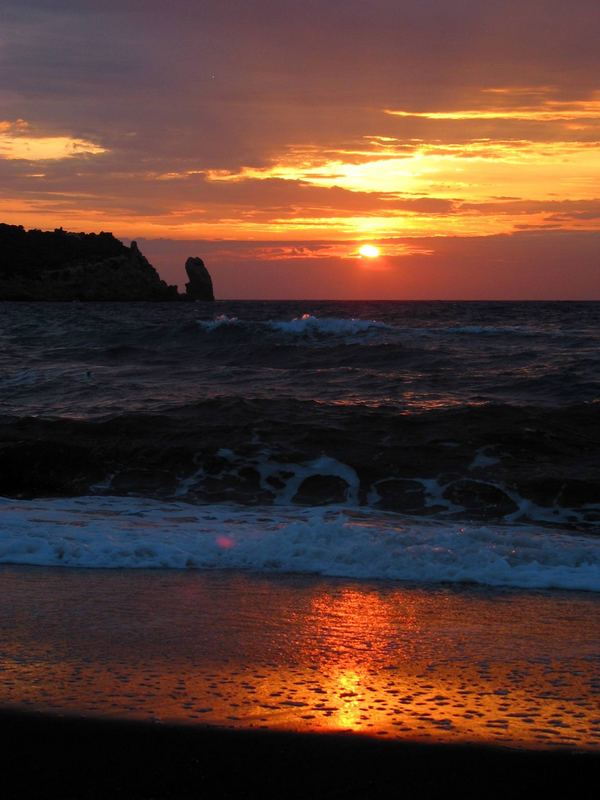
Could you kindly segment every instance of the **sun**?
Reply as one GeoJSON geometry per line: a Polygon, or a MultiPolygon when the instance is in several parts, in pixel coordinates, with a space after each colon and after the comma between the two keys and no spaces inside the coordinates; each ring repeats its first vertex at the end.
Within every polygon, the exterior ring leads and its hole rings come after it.
{"type": "Polygon", "coordinates": [[[370,244],[363,244],[359,249],[359,254],[364,257],[371,258],[377,258],[380,254],[380,248],[374,245],[370,244]]]}

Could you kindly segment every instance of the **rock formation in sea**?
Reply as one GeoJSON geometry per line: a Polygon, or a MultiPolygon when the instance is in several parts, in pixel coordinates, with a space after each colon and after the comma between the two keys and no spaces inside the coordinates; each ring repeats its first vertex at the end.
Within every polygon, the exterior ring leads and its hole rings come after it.
{"type": "Polygon", "coordinates": [[[183,299],[176,286],[167,286],[133,241],[128,248],[110,233],[69,233],[60,228],[53,231],[26,230],[21,226],[0,224],[0,300],[55,301],[83,300],[88,301],[166,301],[183,299]]]}
{"type": "Polygon", "coordinates": [[[213,301],[214,297],[213,287],[211,277],[202,260],[197,257],[189,257],[186,261],[185,268],[189,281],[186,285],[186,293],[187,297],[194,300],[213,301]]]}

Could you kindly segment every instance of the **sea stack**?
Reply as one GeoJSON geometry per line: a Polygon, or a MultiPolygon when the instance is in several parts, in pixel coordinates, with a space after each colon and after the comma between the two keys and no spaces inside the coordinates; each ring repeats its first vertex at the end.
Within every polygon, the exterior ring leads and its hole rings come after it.
{"type": "Polygon", "coordinates": [[[186,293],[187,297],[194,300],[209,301],[214,301],[214,294],[211,276],[206,268],[202,259],[197,257],[189,257],[186,261],[185,268],[189,281],[186,285],[186,293]]]}

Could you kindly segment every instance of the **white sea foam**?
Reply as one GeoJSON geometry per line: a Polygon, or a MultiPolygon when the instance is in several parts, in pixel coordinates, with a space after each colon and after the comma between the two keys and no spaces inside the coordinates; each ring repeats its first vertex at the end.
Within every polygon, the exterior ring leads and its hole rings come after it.
{"type": "Polygon", "coordinates": [[[197,507],[185,503],[114,497],[83,497],[70,499],[0,500],[0,563],[97,568],[166,568],[245,569],[270,572],[300,572],[365,579],[405,580],[415,582],[472,582],[486,585],[600,591],[600,538],[538,529],[523,525],[494,526],[424,521],[379,512],[271,507],[249,510],[231,506],[197,507]]]}
{"type": "Polygon", "coordinates": [[[239,319],[236,317],[228,317],[226,314],[217,315],[213,320],[197,320],[200,327],[208,331],[212,331],[225,326],[235,326],[241,324],[239,319]]]}
{"type": "Polygon", "coordinates": [[[275,330],[288,334],[303,335],[312,334],[329,335],[354,335],[380,329],[385,329],[390,327],[381,321],[330,317],[319,318],[309,314],[305,314],[298,318],[294,318],[290,321],[271,321],[267,324],[275,330]]]}
{"type": "MultiPolygon", "coordinates": [[[[290,505],[306,479],[315,476],[339,477],[348,485],[344,499],[338,504],[338,508],[359,509],[360,479],[354,468],[336,459],[323,455],[311,461],[299,463],[278,461],[268,448],[263,448],[255,458],[244,457],[240,461],[234,451],[222,447],[216,454],[228,462],[228,467],[219,473],[213,473],[213,477],[220,478],[226,475],[240,476],[240,470],[251,466],[259,473],[261,488],[272,495],[274,504],[278,506],[290,505]]],[[[544,506],[522,496],[514,489],[496,481],[480,479],[476,482],[485,487],[496,489],[514,503],[515,510],[504,517],[507,522],[517,524],[529,521],[542,524],[563,525],[575,524],[594,525],[600,511],[600,503],[587,503],[575,509],[555,503],[544,506]]],[[[410,481],[423,487],[425,506],[434,510],[438,519],[460,513],[467,513],[467,509],[456,500],[449,499],[447,492],[454,482],[428,477],[411,476],[410,481]]],[[[177,497],[185,498],[189,491],[193,496],[198,483],[205,477],[204,469],[199,469],[190,476],[182,479],[176,493],[177,497]]],[[[498,463],[499,459],[487,454],[490,448],[479,448],[468,470],[476,470],[498,463]]],[[[382,500],[379,487],[393,476],[373,482],[366,496],[367,506],[378,508],[382,500]]]]}
{"type": "Polygon", "coordinates": [[[198,324],[204,330],[211,332],[224,327],[245,326],[274,331],[293,336],[354,336],[392,327],[381,321],[349,318],[325,317],[320,318],[309,314],[305,314],[300,317],[289,320],[278,320],[256,321],[243,320],[225,315],[218,315],[212,320],[199,320],[198,324]]]}
{"type": "Polygon", "coordinates": [[[288,320],[278,320],[274,319],[263,321],[242,320],[237,317],[221,314],[216,316],[211,320],[198,320],[199,327],[209,332],[225,327],[244,326],[273,331],[295,336],[352,336],[387,331],[404,335],[417,336],[422,335],[427,336],[443,334],[469,334],[482,336],[521,335],[531,335],[540,332],[521,326],[507,326],[471,325],[440,327],[401,327],[378,320],[355,318],[327,317],[319,317],[305,312],[302,316],[288,320]]]}
{"type": "Polygon", "coordinates": [[[348,486],[344,505],[357,506],[360,482],[356,471],[351,467],[335,459],[323,455],[312,461],[302,464],[284,463],[271,460],[267,452],[255,463],[260,475],[262,489],[274,491],[273,483],[269,483],[269,479],[274,477],[280,480],[283,488],[275,494],[275,504],[281,506],[290,505],[304,480],[312,476],[325,476],[338,477],[345,481],[348,486]],[[285,480],[282,475],[289,475],[285,480]]]}

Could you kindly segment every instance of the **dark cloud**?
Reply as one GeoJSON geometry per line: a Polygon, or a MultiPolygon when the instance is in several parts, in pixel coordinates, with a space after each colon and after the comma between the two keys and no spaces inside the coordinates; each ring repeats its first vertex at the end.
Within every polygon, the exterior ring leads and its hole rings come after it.
{"type": "MultiPolygon", "coordinates": [[[[142,2],[5,2],[0,54],[0,85],[20,93],[21,110],[31,112],[32,102],[47,99],[58,104],[55,121],[75,130],[84,118],[142,132],[150,124],[173,136],[171,128],[196,126],[197,150],[202,152],[202,140],[226,133],[239,121],[239,133],[252,139],[257,129],[273,143],[279,132],[286,141],[304,111],[303,131],[320,130],[318,116],[324,115],[330,130],[330,108],[342,109],[340,124],[359,109],[402,106],[418,109],[453,107],[472,98],[473,90],[485,86],[518,86],[553,85],[560,96],[577,97],[596,87],[600,58],[597,42],[600,8],[597,3],[579,0],[565,13],[564,3],[547,0],[481,2],[472,0],[426,0],[371,2],[360,0],[250,2],[211,2],[146,0],[142,2]],[[78,109],[69,104],[76,100],[84,105],[78,109]]],[[[182,145],[188,144],[184,129],[182,145]]]]}

